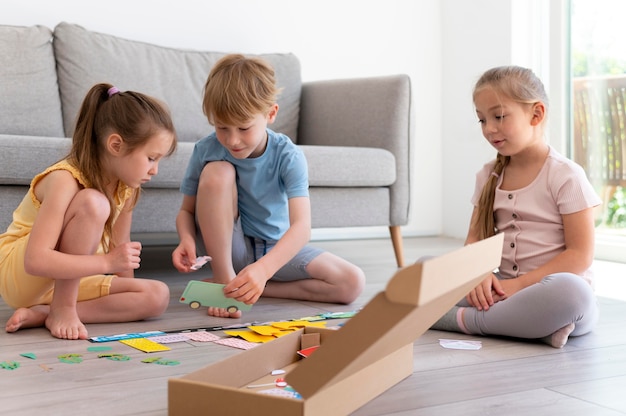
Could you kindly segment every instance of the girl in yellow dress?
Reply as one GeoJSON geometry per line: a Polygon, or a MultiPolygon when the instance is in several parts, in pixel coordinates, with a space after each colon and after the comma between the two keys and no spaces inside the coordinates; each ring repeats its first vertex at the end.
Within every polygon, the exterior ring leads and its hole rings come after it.
{"type": "Polygon", "coordinates": [[[66,158],[48,168],[33,179],[28,192],[14,213],[12,222],[5,233],[0,235],[0,293],[5,302],[16,310],[6,324],[6,332],[15,332],[22,328],[46,326],[54,337],[65,339],[87,339],[86,323],[127,322],[158,316],[164,312],[169,302],[169,288],[160,281],[132,278],[140,263],[141,243],[130,241],[132,210],[138,198],[141,186],[157,174],[159,160],[175,151],[177,142],[172,120],[165,106],[153,98],[133,91],[121,92],[110,84],[97,84],[90,89],[83,102],[77,120],[71,149],[66,158]]]}

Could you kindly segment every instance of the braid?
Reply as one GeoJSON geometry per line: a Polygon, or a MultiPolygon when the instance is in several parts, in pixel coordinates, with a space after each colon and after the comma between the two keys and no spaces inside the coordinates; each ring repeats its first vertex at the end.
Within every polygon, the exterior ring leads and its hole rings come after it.
{"type": "Polygon", "coordinates": [[[496,234],[496,231],[493,208],[496,187],[499,179],[511,157],[498,154],[494,166],[492,173],[489,177],[483,188],[478,204],[478,215],[476,218],[476,223],[473,225],[478,232],[478,238],[480,241],[496,234]]]}

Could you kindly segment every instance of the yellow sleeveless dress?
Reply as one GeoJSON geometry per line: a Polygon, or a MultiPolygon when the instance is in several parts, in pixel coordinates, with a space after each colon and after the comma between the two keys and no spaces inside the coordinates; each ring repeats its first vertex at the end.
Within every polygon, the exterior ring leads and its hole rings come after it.
{"type": "MultiPolygon", "coordinates": [[[[24,260],[27,243],[41,204],[37,199],[34,193],[35,186],[49,173],[56,170],[67,170],[84,187],[88,187],[84,178],[79,171],[64,160],[49,167],[44,171],[36,176],[31,182],[29,190],[13,214],[13,220],[5,232],[0,235],[0,294],[5,302],[13,308],[26,307],[51,303],[53,294],[55,280],[31,275],[24,271],[24,260]]],[[[78,301],[83,301],[98,298],[109,294],[111,282],[115,275],[101,275],[83,277],[80,282],[78,301]]],[[[116,209],[114,222],[118,216],[127,200],[132,196],[134,190],[124,185],[119,186],[115,201],[116,209]]],[[[98,253],[104,253],[102,245],[98,248],[98,253]]]]}

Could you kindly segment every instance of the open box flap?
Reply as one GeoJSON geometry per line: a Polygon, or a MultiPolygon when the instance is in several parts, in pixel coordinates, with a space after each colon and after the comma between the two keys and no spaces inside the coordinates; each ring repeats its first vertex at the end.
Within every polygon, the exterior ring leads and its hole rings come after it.
{"type": "Polygon", "coordinates": [[[389,282],[385,292],[379,293],[354,317],[349,320],[337,333],[327,339],[318,350],[299,364],[286,378],[287,382],[306,399],[321,390],[337,382],[415,340],[481,281],[485,275],[499,266],[501,258],[503,235],[499,234],[488,239],[469,245],[447,254],[418,263],[398,271],[389,282]]]}

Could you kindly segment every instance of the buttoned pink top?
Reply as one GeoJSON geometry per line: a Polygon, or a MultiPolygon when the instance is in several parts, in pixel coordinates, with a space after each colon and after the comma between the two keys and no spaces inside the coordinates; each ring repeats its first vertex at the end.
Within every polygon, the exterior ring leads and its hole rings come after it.
{"type": "MultiPolygon", "coordinates": [[[[548,157],[536,178],[526,187],[510,191],[500,190],[503,174],[499,178],[494,201],[495,224],[498,232],[504,233],[504,242],[502,260],[499,270],[503,278],[514,278],[533,270],[544,264],[565,250],[564,233],[562,215],[575,213],[590,207],[594,207],[600,204],[601,200],[588,180],[583,169],[578,165],[560,154],[550,147],[548,157]]],[[[490,161],[476,175],[476,186],[471,201],[476,207],[484,185],[492,172],[495,161],[490,161]]],[[[590,268],[581,277],[593,284],[593,274],[590,268]]]]}

